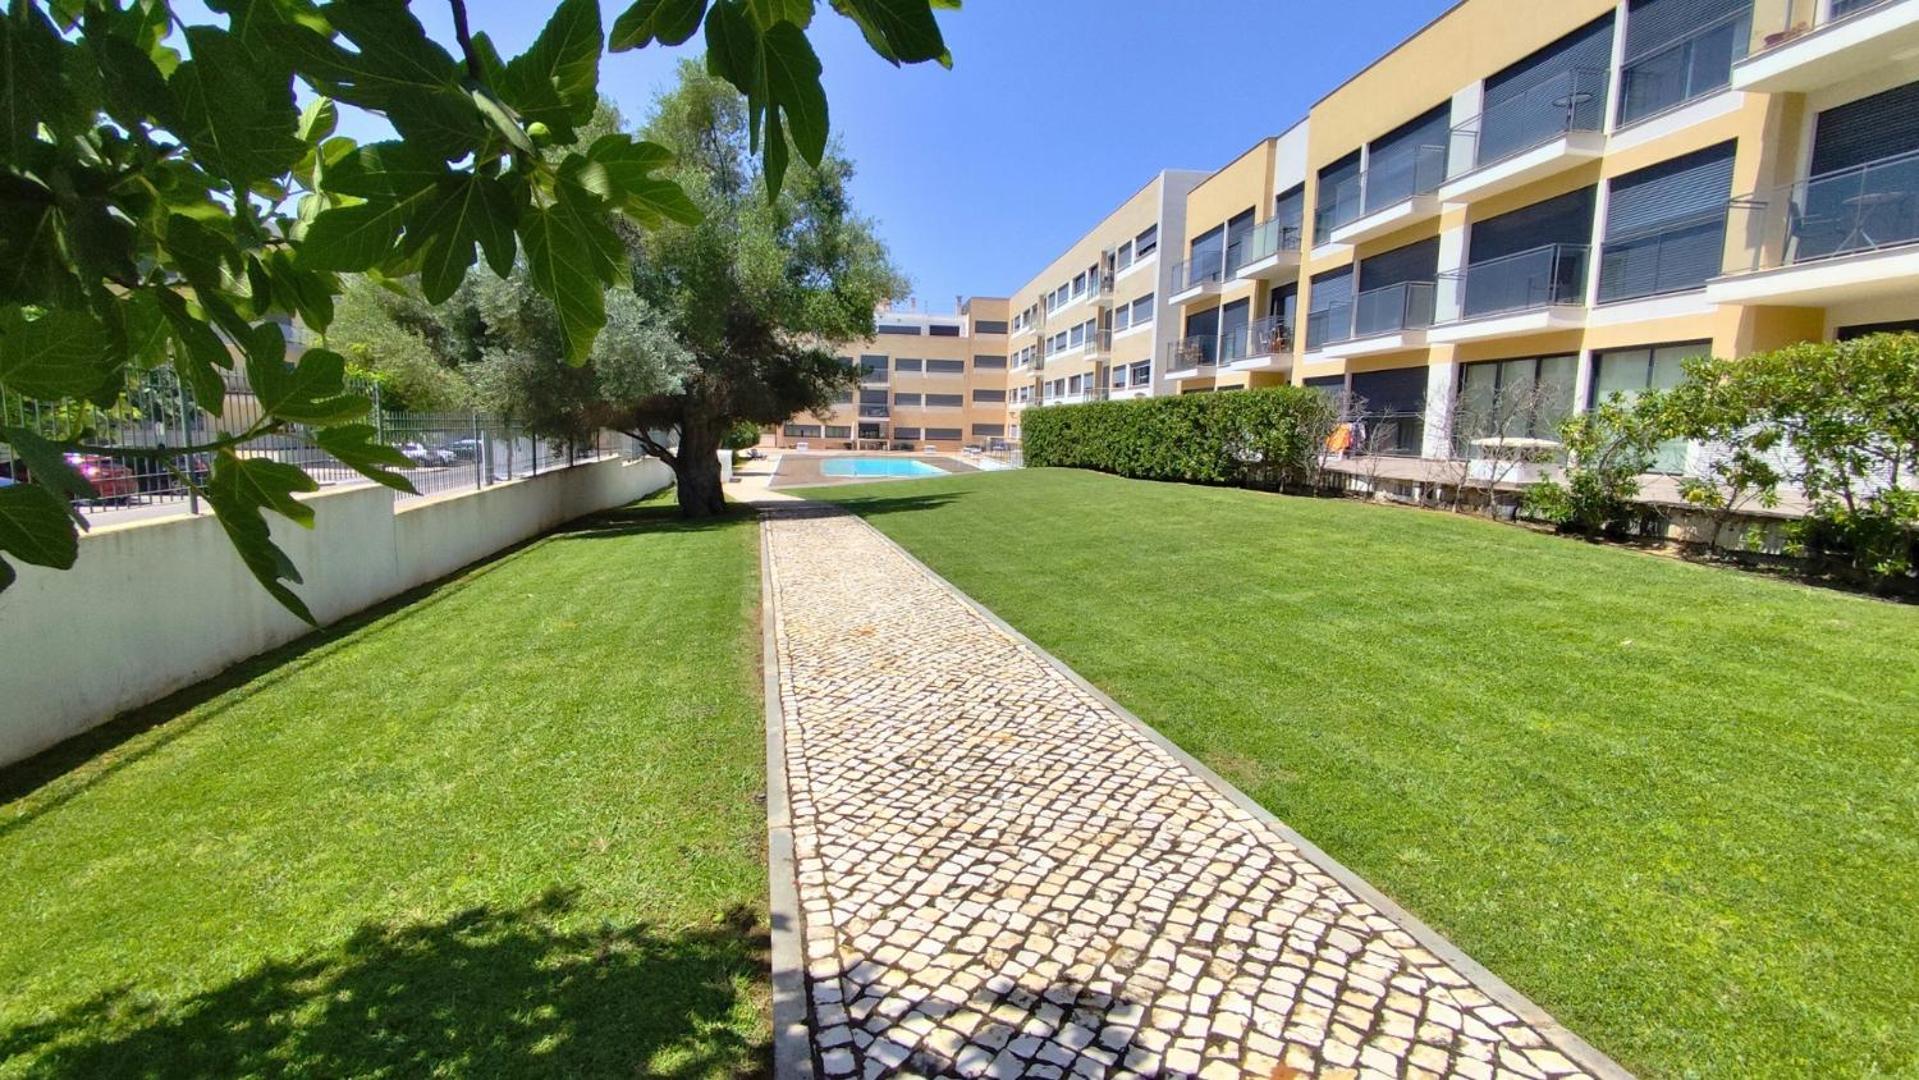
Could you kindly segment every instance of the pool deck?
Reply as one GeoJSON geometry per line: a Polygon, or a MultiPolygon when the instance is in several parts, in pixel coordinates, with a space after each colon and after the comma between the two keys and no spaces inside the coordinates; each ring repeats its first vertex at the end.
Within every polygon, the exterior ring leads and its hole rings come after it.
{"type": "Polygon", "coordinates": [[[956,457],[939,454],[868,453],[804,453],[780,450],[777,454],[776,469],[768,485],[773,488],[878,483],[907,479],[924,479],[928,477],[890,476],[828,476],[822,470],[823,465],[836,458],[862,458],[895,461],[914,461],[933,466],[951,474],[972,473],[980,470],[956,457]]]}

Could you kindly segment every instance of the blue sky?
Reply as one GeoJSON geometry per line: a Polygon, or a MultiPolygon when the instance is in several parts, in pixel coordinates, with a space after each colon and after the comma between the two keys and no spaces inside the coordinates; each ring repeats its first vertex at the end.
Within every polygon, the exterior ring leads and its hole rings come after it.
{"type": "MultiPolygon", "coordinates": [[[[824,67],[833,128],[857,166],[855,204],[879,221],[883,236],[923,302],[936,311],[951,310],[956,295],[1008,295],[1161,168],[1218,169],[1259,138],[1285,130],[1318,98],[1444,10],[1452,0],[1347,0],[1322,5],[1295,0],[967,0],[962,11],[941,13],[942,26],[956,63],[951,72],[929,64],[896,70],[872,54],[851,24],[821,5],[813,36],[824,67]]],[[[651,47],[605,58],[600,85],[629,118],[640,118],[669,79],[676,57],[694,53],[700,36],[678,50],[651,47]]],[[[510,57],[529,44],[552,7],[543,0],[469,0],[470,21],[510,57]]],[[[445,3],[420,0],[412,5],[432,36],[446,44],[454,39],[445,3]]],[[[342,133],[378,139],[382,129],[348,123],[342,133]]],[[[606,0],[603,17],[609,26],[627,0],[606,0]]]]}

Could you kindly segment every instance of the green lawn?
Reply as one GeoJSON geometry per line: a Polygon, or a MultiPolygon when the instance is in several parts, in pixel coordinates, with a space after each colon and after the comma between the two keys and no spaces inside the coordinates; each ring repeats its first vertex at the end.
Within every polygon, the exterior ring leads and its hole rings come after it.
{"type": "Polygon", "coordinates": [[[1630,1068],[1651,1076],[1871,1076],[1919,1074],[1919,611],[1450,515],[1034,469],[808,492],[854,509],[1630,1068]]]}
{"type": "Polygon", "coordinates": [[[768,1068],[762,726],[757,677],[757,530],[747,517],[689,528],[652,505],[607,516],[546,539],[355,624],[299,643],[102,735],[0,775],[0,1076],[729,1075],[768,1068]]]}

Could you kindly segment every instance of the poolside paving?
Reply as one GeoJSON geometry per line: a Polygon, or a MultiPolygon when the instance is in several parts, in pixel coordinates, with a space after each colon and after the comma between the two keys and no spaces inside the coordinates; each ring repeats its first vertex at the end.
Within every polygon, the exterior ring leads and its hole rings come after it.
{"type": "Polygon", "coordinates": [[[1354,881],[1050,661],[1043,653],[981,612],[860,519],[817,504],[771,505],[764,526],[813,1072],[831,1078],[891,1075],[1556,1078],[1620,1072],[1467,960],[1447,960],[1443,942],[1341,883],[1354,881]]]}

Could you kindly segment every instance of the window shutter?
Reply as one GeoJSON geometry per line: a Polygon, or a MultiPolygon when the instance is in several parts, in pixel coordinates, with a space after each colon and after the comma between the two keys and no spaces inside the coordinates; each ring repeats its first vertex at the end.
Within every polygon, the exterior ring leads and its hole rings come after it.
{"type": "Polygon", "coordinates": [[[1693,31],[1739,12],[1752,10],[1752,0],[1631,0],[1626,28],[1626,61],[1630,62],[1685,36],[1693,31]]]}
{"type": "Polygon", "coordinates": [[[1610,241],[1629,237],[1688,219],[1705,217],[1721,211],[1730,197],[1735,144],[1728,142],[1613,179],[1605,237],[1610,241]]]}
{"type": "Polygon", "coordinates": [[[1554,244],[1590,244],[1595,207],[1596,187],[1587,187],[1495,217],[1474,223],[1471,227],[1468,264],[1476,264],[1554,244]]]}
{"type": "Polygon", "coordinates": [[[1359,292],[1363,293],[1405,282],[1432,282],[1436,280],[1439,238],[1435,237],[1363,259],[1359,265],[1359,292]]]}
{"type": "Polygon", "coordinates": [[[1919,82],[1914,82],[1822,112],[1818,115],[1811,172],[1816,176],[1919,150],[1919,82]]]}

